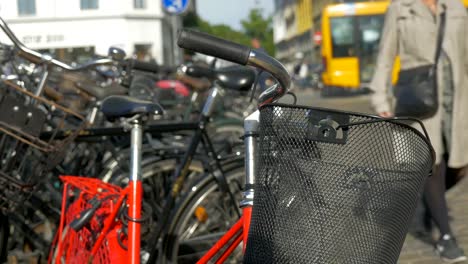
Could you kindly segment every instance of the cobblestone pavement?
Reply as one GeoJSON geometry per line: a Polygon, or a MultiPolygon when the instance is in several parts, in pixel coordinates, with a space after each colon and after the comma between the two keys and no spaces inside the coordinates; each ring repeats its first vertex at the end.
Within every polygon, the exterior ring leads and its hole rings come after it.
{"type": "MultiPolygon", "coordinates": [[[[450,217],[452,218],[451,225],[458,242],[460,246],[464,249],[465,253],[468,253],[468,178],[466,177],[454,187],[447,192],[447,199],[450,217]]],[[[402,250],[398,264],[430,264],[443,263],[440,259],[434,252],[433,247],[431,244],[423,242],[410,235],[408,235],[402,250]]],[[[434,238],[439,235],[434,234],[434,238]]],[[[462,263],[468,264],[468,261],[462,263]]]]}

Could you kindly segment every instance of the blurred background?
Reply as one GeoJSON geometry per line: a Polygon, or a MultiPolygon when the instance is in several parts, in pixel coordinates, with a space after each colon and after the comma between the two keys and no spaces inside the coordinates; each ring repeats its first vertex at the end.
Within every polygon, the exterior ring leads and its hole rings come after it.
{"type": "MultiPolygon", "coordinates": [[[[298,95],[298,104],[334,108],[359,112],[373,113],[369,101],[369,82],[373,76],[386,10],[391,1],[305,0],[0,0],[0,17],[5,20],[18,39],[28,47],[71,64],[81,64],[93,59],[107,56],[109,47],[117,47],[125,51],[127,57],[171,67],[190,61],[199,61],[210,65],[212,58],[182,50],[175,45],[179,28],[188,27],[252,47],[275,57],[285,65],[293,78],[294,90],[298,95]]],[[[465,206],[468,201],[468,179],[453,188],[448,194],[448,200],[455,218],[453,223],[463,247],[468,250],[468,211],[465,206]]],[[[399,263],[440,263],[438,258],[432,254],[432,246],[414,237],[409,236],[399,263]]],[[[101,73],[104,77],[93,82],[91,76],[68,78],[73,81],[91,80],[88,86],[109,87],[118,77],[101,73]]],[[[395,83],[399,67],[398,57],[394,64],[393,82],[395,83]]],[[[5,43],[10,41],[1,33],[0,42],[5,43]]],[[[229,63],[217,61],[216,67],[222,67],[229,63]]],[[[236,109],[244,113],[245,108],[242,103],[236,109]]],[[[64,78],[57,87],[67,86],[64,78]]],[[[270,84],[266,75],[263,88],[270,84]]],[[[231,111],[235,102],[225,108],[231,111]]],[[[78,102],[74,93],[71,102],[78,102]]],[[[466,8],[468,0],[462,0],[466,8]]],[[[75,89],[76,84],[67,84],[75,89]]],[[[154,86],[155,79],[149,82],[154,86]]],[[[154,97],[161,100],[159,95],[154,97]]]]}
{"type": "MultiPolygon", "coordinates": [[[[75,0],[71,1],[49,0],[0,0],[0,16],[6,21],[17,36],[26,46],[49,54],[63,61],[81,63],[96,57],[106,55],[110,46],[118,47],[135,58],[167,65],[177,65],[191,58],[193,54],[186,54],[176,46],[175,39],[178,28],[189,27],[251,46],[273,55],[285,64],[294,77],[296,87],[320,89],[324,95],[364,92],[372,74],[385,12],[389,1],[362,1],[304,0],[250,0],[228,1],[204,0],[75,0]],[[176,14],[166,7],[167,3],[178,5],[188,3],[188,8],[176,14]]],[[[207,59],[197,54],[197,59],[207,59]]]]}
{"type": "Polygon", "coordinates": [[[174,36],[178,29],[184,26],[194,27],[218,35],[229,35],[233,40],[250,44],[249,37],[258,37],[269,52],[274,53],[272,25],[272,16],[274,9],[274,4],[271,0],[255,1],[246,0],[238,1],[230,1],[194,0],[189,2],[189,7],[180,15],[170,15],[164,8],[161,0],[77,0],[71,1],[49,0],[0,0],[0,15],[7,23],[20,40],[29,47],[37,50],[49,52],[61,60],[80,62],[85,61],[96,55],[106,55],[109,47],[114,46],[124,49],[127,54],[132,54],[139,59],[153,60],[161,64],[178,64],[183,59],[179,50],[174,44],[174,36]]]}

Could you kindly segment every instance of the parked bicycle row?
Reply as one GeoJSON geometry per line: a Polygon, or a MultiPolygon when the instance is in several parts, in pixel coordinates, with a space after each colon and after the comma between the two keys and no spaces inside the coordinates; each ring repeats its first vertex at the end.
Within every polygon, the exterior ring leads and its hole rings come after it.
{"type": "MultiPolygon", "coordinates": [[[[29,49],[18,41],[3,21],[2,26],[14,45],[3,45],[2,104],[4,116],[2,120],[2,151],[3,155],[2,172],[2,206],[4,214],[3,255],[22,261],[30,257],[46,259],[60,222],[60,212],[65,198],[62,194],[63,184],[58,175],[84,175],[97,178],[108,183],[124,186],[128,180],[130,150],[132,145],[129,127],[133,117],[141,118],[145,132],[141,139],[141,174],[145,191],[143,213],[145,219],[143,243],[144,257],[164,251],[177,250],[171,245],[167,245],[168,233],[178,228],[180,233],[187,229],[181,225],[192,226],[191,235],[185,235],[184,241],[202,234],[207,235],[223,231],[240,214],[237,208],[243,172],[243,152],[240,137],[243,133],[243,116],[256,105],[248,93],[255,80],[255,71],[238,65],[218,70],[193,64],[171,68],[126,58],[125,52],[117,48],[110,48],[108,56],[80,66],[71,66],[29,49]],[[201,191],[207,197],[194,204],[188,205],[201,191]],[[186,210],[204,211],[193,221],[186,210]],[[9,234],[7,225],[14,226],[13,232],[9,234]],[[158,111],[140,115],[151,108],[158,111]],[[154,104],[149,107],[148,100],[154,104]]],[[[84,226],[89,219],[82,219],[84,226]]]]}

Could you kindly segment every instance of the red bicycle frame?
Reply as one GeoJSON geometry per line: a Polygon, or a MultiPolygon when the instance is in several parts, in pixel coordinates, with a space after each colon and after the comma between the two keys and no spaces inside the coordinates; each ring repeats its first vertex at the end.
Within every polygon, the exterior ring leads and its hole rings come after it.
{"type": "Polygon", "coordinates": [[[215,263],[223,263],[229,256],[238,246],[243,241],[243,250],[244,252],[246,247],[248,236],[248,232],[250,225],[252,206],[247,206],[242,209],[243,213],[241,217],[218,241],[196,264],[202,264],[207,263],[214,257],[220,255],[215,263]]]}
{"type": "Polygon", "coordinates": [[[220,256],[215,263],[223,263],[228,257],[237,247],[243,240],[243,251],[244,253],[247,245],[248,235],[250,226],[253,203],[254,192],[253,188],[255,181],[256,168],[255,161],[255,154],[257,143],[257,135],[259,120],[259,112],[255,111],[244,120],[244,131],[245,129],[244,142],[245,146],[246,186],[241,203],[242,211],[242,215],[240,219],[220,239],[197,263],[202,264],[206,263],[216,256],[220,255],[220,256]]]}
{"type": "Polygon", "coordinates": [[[62,259],[66,261],[78,261],[75,256],[80,256],[90,263],[121,263],[136,264],[140,263],[142,207],[143,191],[141,179],[141,152],[143,127],[138,120],[133,120],[131,132],[131,163],[129,182],[128,186],[124,189],[103,182],[97,179],[78,177],[63,176],[64,188],[62,199],[62,215],[56,241],[57,247],[49,257],[49,263],[61,263],[62,259]],[[93,215],[100,211],[104,221],[103,226],[90,224],[91,219],[86,222],[89,227],[88,232],[71,230],[71,221],[79,219],[85,221],[83,215],[93,215]],[[125,199],[128,210],[127,218],[128,222],[128,230],[127,245],[125,246],[121,239],[122,225],[116,218],[125,199]],[[70,183],[76,183],[72,185],[80,191],[79,197],[67,208],[70,183]],[[87,241],[92,243],[92,247],[85,254],[80,241],[87,241]],[[89,232],[98,232],[97,238],[93,242],[88,241],[89,232]],[[97,197],[99,202],[94,208],[90,201],[97,197]],[[105,241],[105,250],[113,252],[102,253],[105,241]],[[76,239],[64,239],[69,235],[76,239]]]}

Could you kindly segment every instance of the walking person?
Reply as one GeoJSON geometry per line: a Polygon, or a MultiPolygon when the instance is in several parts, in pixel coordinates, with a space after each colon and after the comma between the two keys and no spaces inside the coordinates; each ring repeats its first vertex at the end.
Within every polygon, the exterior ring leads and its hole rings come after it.
{"type": "Polygon", "coordinates": [[[433,220],[440,231],[440,238],[435,244],[435,249],[442,259],[450,263],[457,263],[467,259],[455,239],[455,235],[449,226],[448,213],[445,195],[445,177],[452,177],[459,178],[468,166],[468,118],[468,52],[468,18],[465,9],[460,0],[394,0],[388,7],[374,77],[370,86],[374,93],[371,98],[372,104],[379,115],[383,117],[393,117],[393,99],[390,87],[393,66],[396,55],[400,57],[402,71],[437,62],[437,83],[438,105],[437,112],[430,117],[423,120],[437,155],[436,164],[432,176],[427,181],[424,192],[424,198],[433,220]],[[445,16],[445,26],[443,30],[440,56],[435,60],[436,49],[440,26],[443,12],[445,16]],[[445,171],[441,165],[444,159],[450,169],[445,171]]]}

